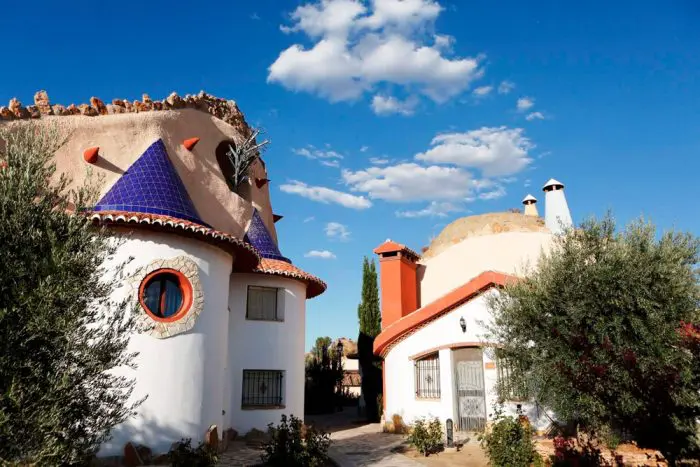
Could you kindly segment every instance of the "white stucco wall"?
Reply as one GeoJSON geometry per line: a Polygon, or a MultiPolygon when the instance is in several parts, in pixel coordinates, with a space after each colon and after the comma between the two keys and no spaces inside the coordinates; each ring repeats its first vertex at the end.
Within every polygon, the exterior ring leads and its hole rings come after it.
{"type": "Polygon", "coordinates": [[[425,266],[420,286],[421,306],[425,306],[453,289],[462,285],[483,272],[490,270],[511,274],[520,275],[527,264],[535,266],[542,250],[548,251],[552,241],[552,234],[547,232],[507,232],[467,238],[445,250],[436,256],[420,262],[425,266]]]}
{"type": "Polygon", "coordinates": [[[227,424],[243,435],[253,428],[266,430],[268,423],[278,423],[282,414],[293,415],[303,419],[304,409],[304,361],[306,284],[298,281],[281,277],[249,274],[232,274],[230,284],[230,314],[229,327],[230,339],[228,351],[229,382],[231,396],[226,410],[227,424]],[[265,409],[247,410],[241,408],[242,396],[242,378],[244,369],[257,370],[284,370],[284,409],[265,409]],[[284,322],[246,320],[247,287],[250,285],[272,287],[284,289],[283,298],[278,300],[284,311],[284,322]]]}
{"type": "MultiPolygon", "coordinates": [[[[166,452],[173,442],[185,437],[191,437],[194,443],[200,442],[210,425],[223,426],[225,376],[224,370],[227,353],[228,311],[228,287],[232,264],[232,256],[218,248],[199,241],[170,234],[135,231],[118,250],[114,260],[120,262],[133,257],[125,271],[130,273],[154,260],[186,256],[197,264],[204,298],[204,307],[193,328],[185,333],[161,340],[146,334],[134,335],[130,342],[129,351],[139,352],[137,370],[124,369],[118,372],[137,379],[133,396],[135,400],[147,395],[147,399],[138,410],[138,415],[112,430],[113,439],[105,444],[100,452],[101,456],[122,454],[124,444],[129,441],[147,445],[155,452],[166,452]]],[[[128,289],[122,287],[113,294],[116,299],[122,298],[128,289]]]]}
{"type": "MultiPolygon", "coordinates": [[[[484,341],[485,329],[481,323],[489,322],[490,316],[486,303],[486,293],[466,303],[426,325],[394,346],[385,358],[386,409],[384,413],[385,419],[390,420],[394,414],[400,415],[406,423],[410,423],[418,417],[438,417],[443,423],[449,418],[456,422],[458,417],[453,378],[453,353],[451,348],[439,349],[441,396],[439,400],[419,399],[415,397],[415,376],[414,361],[411,357],[439,347],[457,345],[465,343],[479,343],[484,341]],[[459,323],[461,316],[466,320],[466,332],[463,332],[459,323]]],[[[497,399],[496,386],[498,373],[496,368],[487,369],[485,365],[494,361],[492,352],[485,350],[483,356],[484,380],[486,398],[487,421],[491,421],[493,416],[493,408],[497,399]]],[[[523,409],[537,429],[541,429],[548,425],[548,421],[543,413],[538,414],[533,405],[528,403],[522,403],[523,409]]],[[[515,414],[516,403],[507,403],[505,409],[508,414],[515,414]]],[[[487,293],[498,293],[493,290],[487,293]]]]}

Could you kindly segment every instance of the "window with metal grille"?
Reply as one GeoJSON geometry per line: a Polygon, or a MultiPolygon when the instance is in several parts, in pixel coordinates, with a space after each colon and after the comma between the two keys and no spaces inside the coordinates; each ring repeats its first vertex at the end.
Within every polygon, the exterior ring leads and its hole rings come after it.
{"type": "Polygon", "coordinates": [[[437,399],[441,397],[440,382],[440,362],[438,352],[415,361],[415,392],[417,398],[433,398],[437,399]]]}
{"type": "Polygon", "coordinates": [[[520,375],[520,369],[513,362],[506,358],[497,351],[496,353],[497,385],[499,398],[503,400],[516,401],[522,401],[527,399],[527,389],[520,375]]]}
{"type": "Polygon", "coordinates": [[[283,380],[284,372],[279,370],[243,370],[242,395],[242,408],[275,408],[283,406],[284,387],[283,380]]]}
{"type": "Polygon", "coordinates": [[[246,318],[250,320],[283,321],[282,315],[278,309],[278,289],[268,287],[248,286],[246,318]]]}

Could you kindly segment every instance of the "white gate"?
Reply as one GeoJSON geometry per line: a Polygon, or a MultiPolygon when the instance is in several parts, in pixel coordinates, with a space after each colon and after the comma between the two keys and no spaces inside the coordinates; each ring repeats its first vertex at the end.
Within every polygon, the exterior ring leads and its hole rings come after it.
{"type": "Polygon", "coordinates": [[[483,363],[481,349],[460,349],[455,351],[455,367],[454,371],[455,381],[455,391],[457,407],[457,429],[461,431],[481,431],[485,429],[486,423],[486,412],[483,363]]]}

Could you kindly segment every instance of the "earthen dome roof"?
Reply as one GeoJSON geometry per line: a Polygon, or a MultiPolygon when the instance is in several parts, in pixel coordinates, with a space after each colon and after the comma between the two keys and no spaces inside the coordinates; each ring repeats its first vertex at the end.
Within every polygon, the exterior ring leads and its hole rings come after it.
{"type": "Polygon", "coordinates": [[[444,228],[440,234],[433,239],[429,247],[422,255],[422,259],[427,259],[436,256],[451,246],[468,238],[488,235],[509,232],[551,232],[545,226],[544,219],[533,216],[527,216],[521,213],[507,212],[498,212],[464,217],[454,221],[444,228]]]}

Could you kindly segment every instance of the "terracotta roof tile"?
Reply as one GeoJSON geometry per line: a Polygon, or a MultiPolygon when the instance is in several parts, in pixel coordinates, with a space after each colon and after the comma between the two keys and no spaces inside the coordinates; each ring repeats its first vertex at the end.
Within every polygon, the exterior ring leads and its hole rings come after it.
{"type": "Polygon", "coordinates": [[[407,315],[383,329],[381,333],[374,340],[374,353],[379,356],[385,357],[391,348],[399,342],[441,316],[479,295],[491,287],[501,287],[510,281],[518,280],[516,276],[492,271],[485,271],[461,286],[454,289],[434,301],[407,315]]]}
{"type": "Polygon", "coordinates": [[[327,286],[322,280],[304,271],[290,263],[283,261],[274,259],[262,258],[260,264],[254,271],[266,274],[284,276],[301,280],[307,283],[307,298],[312,298],[318,296],[326,290],[327,286]]]}
{"type": "Polygon", "coordinates": [[[95,224],[112,225],[122,225],[127,227],[144,228],[155,230],[169,231],[178,234],[197,238],[220,247],[235,255],[237,264],[241,267],[255,268],[260,262],[261,258],[255,248],[242,240],[231,235],[193,222],[164,215],[134,212],[117,211],[86,212],[87,217],[95,224]]]}
{"type": "Polygon", "coordinates": [[[415,260],[419,259],[420,255],[411,249],[402,244],[389,240],[388,240],[373,250],[374,253],[379,255],[380,254],[395,252],[401,252],[415,260]]]}

